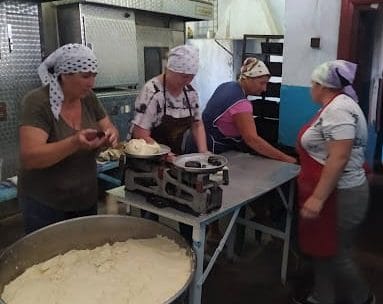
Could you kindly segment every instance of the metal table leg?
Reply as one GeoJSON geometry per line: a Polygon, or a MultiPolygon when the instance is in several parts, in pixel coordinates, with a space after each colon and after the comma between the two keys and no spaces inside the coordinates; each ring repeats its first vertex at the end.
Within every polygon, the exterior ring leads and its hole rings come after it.
{"type": "Polygon", "coordinates": [[[206,225],[202,224],[198,226],[193,226],[193,248],[196,255],[196,266],[194,278],[191,284],[189,295],[189,304],[200,304],[202,296],[202,283],[200,283],[203,277],[204,248],[205,243],[206,225]]]}
{"type": "Polygon", "coordinates": [[[227,240],[228,239],[234,225],[238,216],[240,209],[241,208],[237,208],[234,212],[227,228],[226,229],[225,233],[220,242],[207,266],[205,272],[204,270],[203,276],[200,282],[198,282],[202,285],[206,279],[210,272],[221,251],[222,251],[227,240]]]}
{"type": "Polygon", "coordinates": [[[240,208],[236,208],[234,212],[227,228],[224,235],[221,240],[218,246],[208,264],[204,272],[203,270],[204,254],[205,233],[206,231],[206,225],[202,224],[198,227],[193,226],[193,248],[195,251],[197,261],[196,262],[196,268],[195,275],[190,289],[189,304],[200,304],[202,296],[202,286],[209,274],[220,253],[223,249],[226,242],[232,230],[238,216],[240,208]]]}
{"type": "MultiPolygon", "coordinates": [[[[234,230],[233,235],[233,242],[234,242],[232,250],[233,250],[233,254],[241,255],[245,240],[245,232],[246,228],[245,226],[236,224],[233,230],[234,230]]],[[[239,214],[239,218],[244,219],[245,219],[246,215],[246,211],[247,205],[241,208],[239,214]]]]}
{"type": "Polygon", "coordinates": [[[283,249],[281,269],[281,280],[282,284],[286,284],[288,262],[290,242],[291,226],[293,215],[294,195],[294,191],[295,181],[291,180],[289,183],[289,195],[288,200],[282,190],[278,187],[277,189],[280,197],[283,203],[286,208],[286,223],[284,231],[270,227],[251,221],[241,218],[237,218],[237,223],[246,227],[246,226],[259,231],[266,233],[283,240],[283,249]]]}
{"type": "Polygon", "coordinates": [[[286,223],[285,228],[284,237],[283,258],[282,256],[281,278],[282,284],[286,285],[287,270],[288,264],[288,260],[290,245],[290,240],[291,226],[293,215],[294,195],[295,185],[295,181],[291,180],[289,184],[289,195],[287,207],[286,223]]]}

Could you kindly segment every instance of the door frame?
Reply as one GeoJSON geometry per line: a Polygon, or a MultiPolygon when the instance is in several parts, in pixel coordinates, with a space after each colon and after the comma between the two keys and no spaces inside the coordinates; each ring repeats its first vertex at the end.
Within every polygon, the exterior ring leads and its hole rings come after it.
{"type": "MultiPolygon", "coordinates": [[[[359,31],[361,24],[360,16],[362,11],[368,10],[372,10],[371,4],[383,4],[383,0],[342,0],[341,5],[341,12],[339,30],[338,47],[337,58],[354,62],[358,62],[358,50],[357,46],[359,38],[359,31]]],[[[376,123],[375,121],[374,134],[369,140],[370,144],[368,149],[371,149],[370,153],[373,158],[370,164],[375,172],[380,172],[383,170],[382,163],[382,154],[383,132],[381,129],[380,133],[376,128],[376,123]]]]}
{"type": "Polygon", "coordinates": [[[338,50],[337,55],[338,59],[354,61],[356,57],[356,48],[355,41],[356,43],[355,35],[357,31],[359,23],[359,17],[358,10],[369,9],[371,4],[383,4],[383,0],[342,0],[341,7],[341,11],[339,31],[338,46],[338,50]]]}

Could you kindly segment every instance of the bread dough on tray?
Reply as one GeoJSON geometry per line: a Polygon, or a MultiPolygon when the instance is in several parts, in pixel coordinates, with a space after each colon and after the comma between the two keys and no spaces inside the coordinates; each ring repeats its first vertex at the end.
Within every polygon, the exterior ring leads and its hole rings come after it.
{"type": "Polygon", "coordinates": [[[132,139],[127,143],[125,145],[125,149],[124,149],[126,153],[136,155],[151,155],[159,153],[161,149],[160,145],[156,142],[152,144],[147,143],[144,139],[132,139]]]}
{"type": "Polygon", "coordinates": [[[191,272],[191,258],[187,255],[186,250],[167,238],[158,236],[150,239],[131,239],[125,242],[118,242],[111,245],[107,244],[91,250],[73,250],[31,267],[5,287],[1,297],[8,304],[62,304],[75,303],[88,304],[158,304],[163,303],[177,293],[186,284],[191,272]]]}

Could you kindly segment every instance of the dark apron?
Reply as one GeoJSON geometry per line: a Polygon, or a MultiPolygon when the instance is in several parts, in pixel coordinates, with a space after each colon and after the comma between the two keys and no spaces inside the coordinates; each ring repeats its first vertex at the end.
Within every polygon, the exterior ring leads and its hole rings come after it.
{"type": "Polygon", "coordinates": [[[156,141],[161,144],[166,145],[170,147],[172,152],[176,154],[183,154],[182,145],[184,134],[187,130],[191,128],[194,121],[194,116],[193,118],[191,107],[188,96],[184,88],[183,91],[188,105],[190,116],[182,118],[175,118],[171,116],[167,115],[166,110],[166,73],[164,76],[163,83],[164,111],[164,115],[159,126],[156,127],[151,130],[151,137],[156,141]]]}
{"type": "MultiPolygon", "coordinates": [[[[304,219],[299,216],[298,225],[298,238],[301,251],[306,254],[317,257],[326,257],[333,256],[337,251],[337,215],[336,190],[334,190],[325,202],[322,210],[317,218],[313,219],[304,219]]],[[[300,211],[306,201],[312,194],[316,186],[320,179],[322,171],[324,166],[311,157],[301,145],[301,140],[304,133],[312,124],[317,118],[323,110],[323,108],[309,123],[303,126],[298,135],[297,151],[299,155],[301,170],[298,179],[298,205],[300,211]]]]}

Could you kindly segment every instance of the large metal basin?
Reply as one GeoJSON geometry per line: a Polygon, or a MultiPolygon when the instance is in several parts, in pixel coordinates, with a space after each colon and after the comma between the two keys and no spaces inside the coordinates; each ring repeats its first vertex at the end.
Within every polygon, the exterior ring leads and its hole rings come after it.
{"type": "Polygon", "coordinates": [[[4,286],[21,274],[28,268],[36,264],[49,259],[59,254],[65,253],[73,249],[91,249],[109,242],[110,243],[121,241],[125,241],[129,239],[152,238],[158,235],[165,236],[173,240],[180,246],[187,249],[187,252],[190,256],[191,270],[191,274],[185,285],[173,296],[164,303],[178,303],[180,299],[185,293],[187,288],[194,276],[195,264],[195,256],[192,250],[185,240],[174,230],[159,223],[145,219],[127,216],[109,215],[98,215],[93,216],[78,218],[57,223],[46,227],[24,237],[16,242],[5,250],[0,256],[0,294],[2,293],[4,286]]]}

